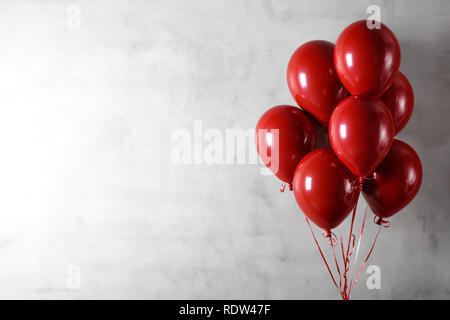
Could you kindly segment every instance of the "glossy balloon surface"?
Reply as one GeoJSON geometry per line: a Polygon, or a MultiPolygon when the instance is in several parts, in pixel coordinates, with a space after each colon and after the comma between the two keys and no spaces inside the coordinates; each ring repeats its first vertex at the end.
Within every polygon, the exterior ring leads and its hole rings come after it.
{"type": "Polygon", "coordinates": [[[290,91],[299,106],[305,110],[315,118],[318,123],[325,127],[327,127],[332,112],[339,102],[349,95],[340,81],[335,70],[333,54],[335,45],[327,41],[317,40],[305,43],[296,50],[290,59],[287,71],[287,80],[290,91]]]}
{"type": "Polygon", "coordinates": [[[345,88],[353,95],[357,95],[375,98],[378,98],[390,86],[399,67],[401,58],[400,47],[396,38],[392,31],[385,25],[380,22],[380,29],[368,29],[366,20],[361,20],[351,24],[340,34],[336,43],[334,54],[335,67],[338,75],[345,88]]]}
{"type": "Polygon", "coordinates": [[[380,99],[388,108],[391,112],[394,121],[395,127],[395,134],[398,134],[405,126],[409,120],[412,114],[414,105],[414,95],[412,87],[407,78],[399,71],[398,71],[391,86],[388,89],[381,97],[380,99]]]}
{"type": "Polygon", "coordinates": [[[356,177],[342,164],[334,153],[332,149],[328,148],[322,148],[311,152],[300,162],[296,169],[293,180],[293,189],[296,200],[299,206],[306,216],[318,226],[326,230],[329,230],[338,226],[348,215],[356,203],[359,193],[354,186],[356,177]]]}
{"type": "Polygon", "coordinates": [[[387,218],[393,215],[405,207],[415,197],[421,186],[423,171],[420,159],[414,149],[405,142],[398,140],[394,140],[390,151],[386,158],[375,171],[372,179],[365,182],[363,186],[363,195],[374,214],[382,218],[387,218]]]}
{"type": "Polygon", "coordinates": [[[255,141],[258,153],[264,164],[281,180],[291,184],[294,172],[297,165],[306,154],[311,151],[315,143],[316,136],[314,126],[303,111],[297,107],[285,105],[281,105],[272,108],[265,112],[259,120],[256,127],[255,141]]]}
{"type": "Polygon", "coordinates": [[[352,96],[342,101],[334,111],[330,120],[329,132],[329,136],[332,147],[339,159],[357,176],[366,176],[370,175],[386,156],[390,149],[394,135],[394,125],[390,111],[382,102],[365,99],[352,96]]]}

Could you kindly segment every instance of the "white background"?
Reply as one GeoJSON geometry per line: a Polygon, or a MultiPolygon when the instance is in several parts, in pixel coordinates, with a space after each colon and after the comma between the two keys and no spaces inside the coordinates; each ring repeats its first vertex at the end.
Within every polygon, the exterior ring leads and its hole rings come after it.
{"type": "MultiPolygon", "coordinates": [[[[369,290],[366,285],[367,275],[364,271],[353,298],[450,298],[449,201],[450,2],[446,1],[181,1],[0,1],[0,298],[182,298],[285,299],[338,298],[291,192],[279,193],[280,182],[273,176],[261,176],[259,165],[175,165],[171,158],[173,131],[184,128],[192,132],[195,119],[202,121],[204,130],[214,128],[224,133],[227,128],[253,129],[260,115],[272,105],[294,104],[284,78],[290,55],[301,43],[318,38],[334,42],[342,29],[355,20],[367,18],[366,7],[372,3],[381,6],[381,20],[395,32],[402,48],[401,71],[409,78],[415,90],[416,102],[412,119],[398,137],[415,147],[424,164],[423,186],[414,202],[391,220],[392,227],[383,231],[369,264],[381,267],[381,290],[369,290]]],[[[370,216],[366,244],[376,231],[370,216]]],[[[360,200],[358,218],[364,213],[365,203],[360,200]]]]}

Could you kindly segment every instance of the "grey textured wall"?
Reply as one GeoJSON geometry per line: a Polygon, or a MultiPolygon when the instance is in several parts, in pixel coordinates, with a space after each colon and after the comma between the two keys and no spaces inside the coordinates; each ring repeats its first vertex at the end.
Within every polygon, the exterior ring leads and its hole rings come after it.
{"type": "MultiPolygon", "coordinates": [[[[369,264],[381,267],[381,289],[368,290],[364,271],[353,298],[450,298],[449,168],[450,34],[450,1],[209,1],[205,0],[117,1],[0,1],[0,298],[242,298],[285,299],[338,298],[318,254],[301,213],[291,193],[280,194],[278,179],[260,174],[260,165],[246,163],[230,165],[174,164],[171,154],[175,144],[172,133],[183,128],[192,132],[196,119],[207,129],[253,128],[260,115],[273,104],[294,104],[284,79],[289,55],[302,43],[316,38],[335,42],[340,30],[355,20],[365,18],[368,4],[381,6],[381,19],[396,33],[402,48],[401,69],[415,88],[416,103],[412,119],[398,137],[415,147],[424,164],[423,186],[414,202],[391,220],[392,227],[383,231],[369,264]]],[[[370,220],[365,244],[374,236],[375,228],[370,220]]],[[[358,227],[366,204],[359,200],[358,227]]]]}

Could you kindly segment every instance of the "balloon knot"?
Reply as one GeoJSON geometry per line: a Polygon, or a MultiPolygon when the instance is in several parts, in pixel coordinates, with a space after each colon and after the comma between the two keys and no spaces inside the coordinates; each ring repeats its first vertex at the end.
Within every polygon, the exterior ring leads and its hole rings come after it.
{"type": "Polygon", "coordinates": [[[282,183],[280,188],[280,192],[283,192],[281,193],[285,192],[286,186],[289,186],[289,190],[292,191],[293,189],[292,183],[282,183]]]}
{"type": "Polygon", "coordinates": [[[363,187],[364,183],[370,180],[372,180],[374,179],[373,175],[369,175],[371,176],[362,176],[358,177],[358,181],[356,186],[355,186],[357,190],[362,191],[363,191],[363,187]]]}
{"type": "Polygon", "coordinates": [[[359,186],[358,184],[359,188],[359,191],[363,191],[364,177],[359,177],[359,186]]]}
{"type": "Polygon", "coordinates": [[[380,217],[374,216],[374,220],[373,218],[374,223],[380,226],[384,226],[382,227],[387,228],[391,226],[391,223],[388,221],[387,221],[380,217]]]}
{"type": "Polygon", "coordinates": [[[328,239],[329,245],[332,247],[336,245],[337,243],[337,238],[335,234],[328,229],[324,229],[322,234],[324,238],[328,239]]]}

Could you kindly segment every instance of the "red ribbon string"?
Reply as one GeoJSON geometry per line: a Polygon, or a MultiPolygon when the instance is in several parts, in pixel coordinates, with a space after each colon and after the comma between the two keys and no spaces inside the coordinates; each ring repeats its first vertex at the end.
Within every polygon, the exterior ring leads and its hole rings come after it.
{"type": "Polygon", "coordinates": [[[357,203],[356,203],[352,213],[352,217],[347,248],[346,253],[344,253],[344,248],[342,242],[342,236],[341,239],[341,247],[344,263],[344,269],[343,274],[344,282],[344,286],[341,292],[342,297],[344,300],[348,300],[349,296],[347,292],[348,284],[348,279],[347,274],[350,268],[350,261],[349,257],[350,257],[354,250],[355,244],[355,237],[353,233],[353,229],[356,213],[357,207],[357,203]],[[350,251],[350,246],[352,243],[352,247],[350,251]]]}
{"type": "Polygon", "coordinates": [[[309,227],[314,240],[319,250],[321,256],[325,264],[333,282],[336,288],[341,292],[340,288],[339,288],[331,270],[322,251],[315,236],[311,226],[308,218],[305,215],[305,218],[309,227]]]}
{"type": "Polygon", "coordinates": [[[280,188],[280,192],[282,192],[282,194],[285,190],[287,185],[288,187],[289,185],[289,190],[292,191],[293,189],[293,187],[291,183],[287,184],[289,183],[282,183],[280,188]]]}
{"type": "MultiPolygon", "coordinates": [[[[353,289],[354,288],[359,277],[364,268],[364,267],[368,260],[373,250],[381,230],[381,227],[387,228],[391,226],[390,222],[385,220],[380,217],[374,216],[373,220],[375,224],[379,225],[379,227],[373,243],[371,248],[354,282],[353,281],[353,276],[352,279],[353,285],[351,286],[349,294],[350,294],[353,289]]],[[[354,262],[354,268],[356,264],[356,259],[358,254],[361,240],[363,233],[368,208],[366,206],[366,210],[361,230],[361,234],[358,243],[357,251],[354,262]]]]}
{"type": "Polygon", "coordinates": [[[328,239],[330,246],[332,249],[334,262],[339,279],[339,285],[318,242],[308,218],[305,216],[306,220],[318,249],[333,282],[336,288],[338,289],[343,300],[348,300],[352,291],[355,287],[358,280],[363,270],[373,251],[381,230],[381,227],[389,227],[389,222],[379,218],[374,222],[379,225],[379,227],[371,247],[355,279],[353,275],[352,276],[350,282],[348,275],[352,265],[352,270],[351,274],[355,273],[356,265],[366,221],[368,209],[366,206],[366,208],[357,245],[355,249],[356,236],[353,234],[353,230],[357,208],[357,205],[354,206],[352,216],[349,237],[346,250],[344,247],[344,242],[341,234],[339,242],[334,232],[333,234],[329,229],[324,231],[323,236],[328,239]],[[336,254],[335,247],[340,245],[343,263],[343,268],[340,267],[336,254]],[[356,254],[351,265],[350,258],[354,252],[356,254]]]}
{"type": "MultiPolygon", "coordinates": [[[[359,252],[361,242],[363,234],[366,218],[368,210],[368,207],[366,207],[365,214],[364,216],[359,238],[354,259],[352,271],[352,275],[353,273],[354,274],[356,266],[357,259],[359,252]]],[[[350,283],[353,283],[353,274],[352,276],[352,278],[350,283]]],[[[351,293],[351,290],[350,291],[351,293]]]]}
{"type": "Polygon", "coordinates": [[[388,221],[387,221],[380,217],[374,216],[373,220],[375,224],[380,225],[381,225],[386,228],[390,227],[391,223],[388,221]]]}
{"type": "Polygon", "coordinates": [[[373,250],[381,230],[382,224],[380,224],[376,235],[374,241],[368,254],[364,261],[362,266],[350,290],[349,295],[351,292],[355,286],[364,268],[364,267],[368,260],[373,250]]]}
{"type": "Polygon", "coordinates": [[[323,230],[322,235],[324,238],[328,239],[328,241],[331,248],[337,244],[337,238],[335,234],[329,230],[323,230]]]}
{"type": "Polygon", "coordinates": [[[342,297],[342,278],[338,262],[336,257],[335,250],[335,243],[332,242],[331,244],[333,251],[333,256],[335,263],[336,267],[339,277],[339,290],[342,297]]]}

